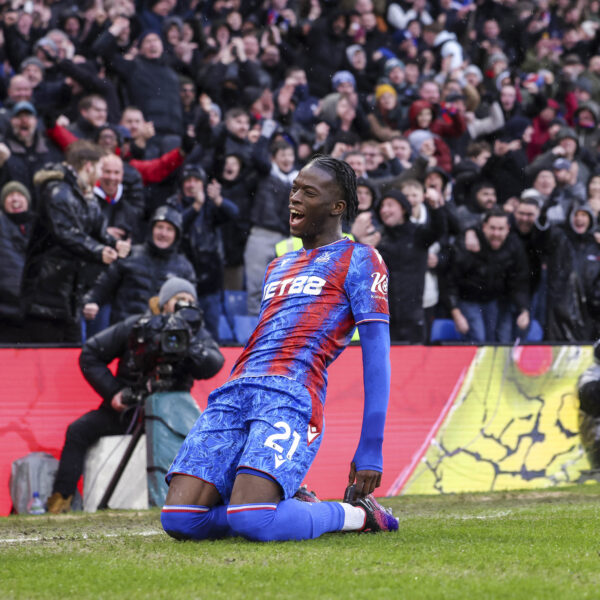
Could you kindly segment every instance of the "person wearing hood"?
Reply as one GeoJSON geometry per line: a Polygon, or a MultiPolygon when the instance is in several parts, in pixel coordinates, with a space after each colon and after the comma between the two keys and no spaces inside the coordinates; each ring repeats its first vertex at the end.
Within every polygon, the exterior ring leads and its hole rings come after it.
{"type": "Polygon", "coordinates": [[[600,108],[597,103],[591,100],[580,104],[575,111],[573,119],[573,123],[576,134],[577,132],[579,146],[585,148],[594,155],[597,155],[598,147],[600,140],[600,132],[598,129],[598,124],[600,120],[600,108]]]}
{"type": "Polygon", "coordinates": [[[415,100],[411,105],[409,111],[409,127],[403,134],[407,136],[414,131],[420,129],[428,130],[437,135],[443,138],[457,138],[463,135],[466,130],[466,123],[464,115],[458,110],[452,106],[441,104],[439,114],[436,113],[436,108],[432,103],[425,100],[415,100]]]}
{"type": "Polygon", "coordinates": [[[200,166],[191,164],[184,167],[181,177],[180,192],[167,199],[166,203],[180,212],[182,216],[183,251],[193,266],[196,274],[196,287],[199,305],[204,313],[206,326],[214,339],[218,340],[218,326],[224,277],[224,266],[225,256],[221,225],[234,222],[239,216],[238,206],[232,201],[224,196],[222,186],[215,178],[208,184],[206,174],[200,166]]]}
{"type": "Polygon", "coordinates": [[[216,179],[220,183],[222,196],[235,205],[238,211],[238,217],[223,223],[220,227],[224,250],[224,288],[230,290],[244,290],[244,251],[250,231],[251,194],[256,185],[256,174],[253,170],[249,172],[244,169],[244,159],[239,155],[233,153],[225,156],[222,170],[217,174],[216,179]]]}
{"type": "Polygon", "coordinates": [[[270,151],[271,163],[268,173],[261,172],[253,196],[250,216],[251,228],[244,254],[245,275],[247,294],[247,314],[259,314],[262,295],[262,285],[266,267],[276,255],[275,245],[288,238],[290,231],[289,194],[298,171],[295,167],[295,157],[294,148],[283,140],[273,143],[270,151]]]}
{"type": "MultiPolygon", "coordinates": [[[[576,163],[572,168],[572,172],[575,180],[571,184],[579,183],[585,186],[595,165],[595,160],[591,154],[585,147],[581,147],[579,143],[579,137],[576,131],[570,127],[561,127],[552,143],[552,145],[547,151],[540,155],[531,163],[527,167],[525,171],[526,175],[532,177],[542,168],[548,169],[552,169],[556,159],[561,158],[566,159],[571,163],[576,163]]],[[[582,195],[581,200],[585,200],[582,195]]]]}
{"type": "Polygon", "coordinates": [[[28,189],[16,180],[3,185],[0,195],[0,343],[16,343],[24,341],[23,325],[20,300],[22,275],[25,262],[27,245],[30,237],[32,228],[31,197],[28,189]]]}
{"type": "Polygon", "coordinates": [[[582,292],[589,321],[585,340],[578,341],[592,341],[600,336],[600,244],[596,241],[595,232],[597,223],[591,207],[587,204],[575,204],[569,214],[567,222],[563,226],[573,254],[573,270],[578,276],[581,284],[582,292]]]}
{"type": "Polygon", "coordinates": [[[125,253],[127,245],[106,233],[104,222],[98,205],[92,194],[93,185],[97,182],[99,163],[102,153],[99,147],[81,139],[69,146],[66,163],[53,165],[37,172],[34,181],[38,189],[38,216],[30,239],[24,268],[21,299],[26,319],[25,325],[27,341],[34,343],[79,343],[81,339],[80,306],[84,283],[82,275],[89,263],[110,264],[125,253]]]}
{"type": "Polygon", "coordinates": [[[151,220],[151,231],[145,243],[132,246],[129,256],[112,264],[99,276],[94,285],[84,296],[83,316],[90,321],[97,315],[100,306],[111,304],[111,323],[116,323],[130,316],[144,311],[148,298],[158,293],[162,284],[171,276],[181,277],[195,283],[196,279],[193,266],[179,250],[182,234],[182,216],[177,210],[169,206],[162,206],[157,209],[151,220]]]}
{"type": "Polygon", "coordinates": [[[585,186],[576,180],[577,165],[565,158],[556,158],[552,163],[552,170],[556,184],[551,193],[546,200],[544,204],[544,208],[546,212],[549,224],[560,224],[566,222],[573,207],[584,202],[586,198],[585,186]]]}
{"type": "Polygon", "coordinates": [[[418,224],[410,220],[412,208],[406,196],[400,190],[390,190],[384,193],[377,209],[383,228],[376,246],[389,270],[389,287],[390,335],[392,341],[403,341],[417,344],[424,343],[426,332],[423,296],[428,256],[428,248],[444,233],[445,227],[443,200],[435,190],[428,189],[425,196],[431,218],[426,223],[418,224]]]}
{"type": "Polygon", "coordinates": [[[368,178],[358,177],[356,186],[357,190],[358,206],[357,215],[352,223],[348,224],[350,232],[358,242],[370,245],[375,245],[379,238],[377,236],[382,227],[376,208],[378,205],[378,196],[377,189],[368,178]]]}
{"type": "Polygon", "coordinates": [[[372,92],[376,82],[376,74],[374,69],[367,68],[367,55],[364,48],[358,44],[352,44],[346,50],[346,54],[349,67],[348,68],[349,72],[354,76],[356,83],[356,91],[363,96],[366,96],[372,92]]]}

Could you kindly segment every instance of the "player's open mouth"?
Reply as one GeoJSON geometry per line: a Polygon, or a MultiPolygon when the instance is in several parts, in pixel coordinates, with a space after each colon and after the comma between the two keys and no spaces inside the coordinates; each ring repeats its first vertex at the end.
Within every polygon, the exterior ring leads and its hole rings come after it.
{"type": "Polygon", "coordinates": [[[298,225],[303,219],[304,218],[304,214],[296,210],[297,209],[290,208],[290,226],[298,225]]]}

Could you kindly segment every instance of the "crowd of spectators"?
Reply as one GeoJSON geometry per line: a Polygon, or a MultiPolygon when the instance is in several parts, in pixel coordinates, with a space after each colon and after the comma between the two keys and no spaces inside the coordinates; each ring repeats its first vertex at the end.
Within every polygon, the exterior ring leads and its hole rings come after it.
{"type": "Polygon", "coordinates": [[[0,204],[0,342],[80,342],[82,318],[91,332],[140,311],[170,275],[191,279],[215,339],[223,289],[247,290],[248,314],[258,314],[264,268],[280,249],[298,247],[289,237],[288,198],[296,173],[313,155],[325,153],[347,161],[358,176],[359,216],[345,227],[348,235],[379,250],[388,266],[392,341],[426,343],[434,319],[449,318],[466,341],[509,343],[526,335],[534,320],[542,326],[546,341],[584,342],[600,336],[600,233],[595,230],[600,209],[600,1],[594,0],[86,0],[12,0],[0,2],[0,204]]]}

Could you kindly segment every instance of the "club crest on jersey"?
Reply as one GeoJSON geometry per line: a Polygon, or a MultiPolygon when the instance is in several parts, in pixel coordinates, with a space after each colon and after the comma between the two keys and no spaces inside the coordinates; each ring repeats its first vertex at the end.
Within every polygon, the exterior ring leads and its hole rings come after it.
{"type": "Polygon", "coordinates": [[[371,287],[371,292],[386,295],[388,291],[388,276],[377,272],[370,275],[373,279],[373,283],[371,287]]]}
{"type": "Polygon", "coordinates": [[[315,259],[314,263],[324,263],[329,261],[331,254],[330,252],[325,252],[325,253],[315,259]]]}
{"type": "Polygon", "coordinates": [[[320,295],[326,280],[316,276],[305,276],[301,275],[296,277],[282,280],[273,281],[267,284],[264,289],[263,298],[265,300],[278,296],[300,294],[317,296],[315,295],[320,295]]]}

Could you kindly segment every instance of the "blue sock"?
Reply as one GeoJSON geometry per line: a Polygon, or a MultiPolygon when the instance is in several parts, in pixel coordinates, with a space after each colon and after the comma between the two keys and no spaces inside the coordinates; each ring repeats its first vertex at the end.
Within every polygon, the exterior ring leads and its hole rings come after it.
{"type": "Polygon", "coordinates": [[[177,539],[191,539],[195,540],[210,539],[218,539],[232,535],[227,518],[227,507],[222,505],[211,507],[196,505],[166,505],[162,507],[161,518],[161,523],[166,533],[177,539]]]}
{"type": "Polygon", "coordinates": [[[316,538],[327,532],[342,530],[344,522],[344,511],[340,503],[332,502],[307,503],[292,499],[288,499],[277,504],[273,503],[234,505],[227,506],[227,519],[232,530],[237,534],[254,541],[278,541],[311,539],[316,538]]]}

